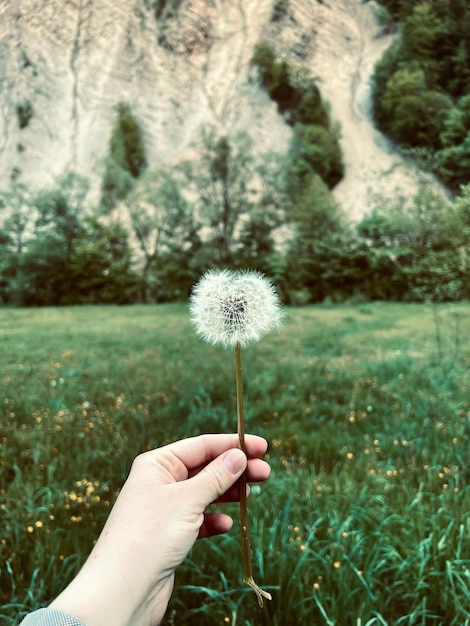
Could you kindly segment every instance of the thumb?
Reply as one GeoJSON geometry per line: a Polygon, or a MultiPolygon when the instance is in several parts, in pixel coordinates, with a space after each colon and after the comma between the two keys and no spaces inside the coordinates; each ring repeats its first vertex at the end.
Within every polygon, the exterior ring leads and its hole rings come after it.
{"type": "Polygon", "coordinates": [[[239,449],[233,448],[219,456],[204,468],[190,481],[194,489],[199,495],[203,501],[203,505],[207,506],[212,502],[223,495],[240,477],[247,466],[247,456],[239,449]]]}

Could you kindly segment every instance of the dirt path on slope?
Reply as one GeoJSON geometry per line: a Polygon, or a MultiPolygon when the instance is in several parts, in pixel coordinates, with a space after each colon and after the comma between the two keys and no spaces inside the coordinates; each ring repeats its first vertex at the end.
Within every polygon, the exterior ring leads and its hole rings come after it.
{"type": "Polygon", "coordinates": [[[320,88],[325,99],[329,101],[333,118],[341,124],[341,142],[346,170],[344,178],[334,191],[335,197],[352,219],[358,219],[370,210],[371,194],[382,193],[388,197],[399,195],[410,196],[416,191],[418,173],[410,162],[402,158],[393,146],[374,126],[372,121],[370,79],[375,64],[392,42],[392,35],[383,35],[376,19],[377,5],[373,2],[365,2],[361,0],[326,0],[317,6],[317,31],[311,72],[320,79],[320,88]]]}
{"type": "Polygon", "coordinates": [[[262,26],[269,18],[273,0],[233,0],[229,2],[222,0],[215,0],[209,10],[213,17],[212,21],[211,42],[206,55],[192,60],[193,66],[199,65],[202,89],[211,118],[223,127],[229,129],[235,125],[239,114],[239,93],[245,81],[253,48],[259,39],[262,26]]]}

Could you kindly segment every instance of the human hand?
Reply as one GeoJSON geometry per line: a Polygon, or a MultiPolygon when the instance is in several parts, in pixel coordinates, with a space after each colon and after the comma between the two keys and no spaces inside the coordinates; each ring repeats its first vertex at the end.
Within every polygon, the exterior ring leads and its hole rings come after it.
{"type": "Polygon", "coordinates": [[[270,469],[268,464],[259,458],[267,450],[267,443],[262,437],[246,435],[247,456],[237,448],[237,435],[214,434],[185,439],[138,456],[97,542],[85,565],[74,580],[50,606],[70,613],[90,626],[157,626],[163,618],[173,587],[175,569],[184,559],[198,537],[207,537],[228,531],[232,525],[232,518],[222,513],[205,513],[205,509],[213,502],[235,501],[239,499],[237,480],[247,468],[247,481],[258,482],[269,478],[270,469]]]}

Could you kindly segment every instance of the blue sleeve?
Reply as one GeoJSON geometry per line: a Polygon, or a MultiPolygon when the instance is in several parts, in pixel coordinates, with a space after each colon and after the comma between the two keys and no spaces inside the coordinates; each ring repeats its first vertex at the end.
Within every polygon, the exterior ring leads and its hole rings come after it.
{"type": "Polygon", "coordinates": [[[83,622],[59,610],[47,608],[43,608],[28,614],[19,626],[86,626],[83,622]]]}

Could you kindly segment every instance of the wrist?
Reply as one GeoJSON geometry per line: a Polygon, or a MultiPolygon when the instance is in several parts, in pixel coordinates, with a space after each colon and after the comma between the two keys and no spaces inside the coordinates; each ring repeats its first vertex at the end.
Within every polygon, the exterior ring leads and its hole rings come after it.
{"type": "Polygon", "coordinates": [[[100,572],[98,567],[85,565],[66,589],[51,603],[49,608],[59,610],[69,614],[82,621],[85,626],[148,626],[157,626],[161,623],[167,607],[165,599],[172,592],[165,593],[164,585],[160,585],[153,589],[148,597],[144,597],[139,592],[140,582],[137,577],[128,580],[117,569],[110,566],[100,572]]]}

